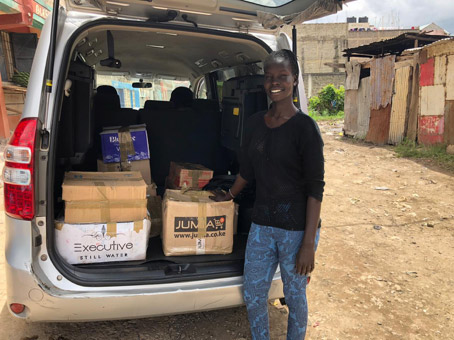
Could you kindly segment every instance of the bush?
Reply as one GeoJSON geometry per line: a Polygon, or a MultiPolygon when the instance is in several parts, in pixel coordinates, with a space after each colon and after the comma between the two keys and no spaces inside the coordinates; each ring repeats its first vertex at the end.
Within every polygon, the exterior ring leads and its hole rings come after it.
{"type": "Polygon", "coordinates": [[[310,111],[315,111],[322,115],[337,115],[339,112],[344,110],[344,106],[345,90],[343,86],[340,86],[338,90],[333,84],[327,84],[320,92],[319,90],[318,96],[314,96],[310,98],[309,103],[309,107],[310,111]]]}

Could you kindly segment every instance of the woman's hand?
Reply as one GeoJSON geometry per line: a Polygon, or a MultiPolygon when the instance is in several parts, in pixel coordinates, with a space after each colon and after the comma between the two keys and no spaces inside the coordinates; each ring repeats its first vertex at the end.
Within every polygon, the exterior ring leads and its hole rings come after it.
{"type": "Polygon", "coordinates": [[[309,276],[312,271],[314,270],[315,264],[315,253],[314,246],[309,245],[305,245],[303,244],[299,250],[297,254],[295,268],[296,266],[296,273],[302,275],[309,276]]]}
{"type": "Polygon", "coordinates": [[[221,190],[217,190],[215,191],[211,191],[211,193],[215,196],[210,196],[208,197],[214,201],[219,202],[220,202],[232,200],[232,198],[227,191],[227,193],[226,193],[221,190]]]}

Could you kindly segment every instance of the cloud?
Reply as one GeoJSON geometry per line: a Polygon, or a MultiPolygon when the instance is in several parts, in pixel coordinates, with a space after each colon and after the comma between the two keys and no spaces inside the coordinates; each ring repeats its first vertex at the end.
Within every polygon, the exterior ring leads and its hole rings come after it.
{"type": "Polygon", "coordinates": [[[380,27],[394,27],[409,28],[413,26],[421,26],[433,22],[441,26],[451,33],[454,33],[454,1],[448,0],[414,1],[415,0],[357,0],[345,5],[343,10],[337,14],[313,21],[311,22],[345,22],[346,17],[354,16],[358,17],[367,16],[371,24],[380,27]]]}

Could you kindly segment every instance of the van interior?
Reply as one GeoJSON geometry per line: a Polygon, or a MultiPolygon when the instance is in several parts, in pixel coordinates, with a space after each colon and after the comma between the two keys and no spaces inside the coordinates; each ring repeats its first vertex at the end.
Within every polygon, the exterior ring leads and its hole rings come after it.
{"type": "MultiPolygon", "coordinates": [[[[58,80],[65,83],[65,91],[61,93],[61,103],[58,120],[53,123],[58,132],[55,141],[51,141],[53,177],[49,182],[53,192],[51,208],[54,220],[61,217],[64,211],[61,186],[66,171],[96,171],[97,159],[101,158],[100,133],[105,127],[145,124],[149,141],[151,174],[157,186],[158,195],[163,195],[171,161],[201,164],[215,172],[210,189],[228,189],[239,170],[238,157],[245,122],[250,115],[267,108],[269,104],[263,88],[263,71],[262,62],[270,51],[268,45],[248,34],[226,32],[186,26],[128,23],[123,22],[117,26],[100,24],[83,29],[67,49],[67,72],[58,80]]],[[[226,255],[169,256],[163,254],[160,236],[150,238],[146,260],[78,265],[69,265],[54,251],[58,264],[73,280],[86,285],[102,285],[157,283],[207,279],[242,275],[246,242],[254,196],[254,183],[234,200],[239,204],[238,232],[235,236],[233,253],[226,255]]]]}

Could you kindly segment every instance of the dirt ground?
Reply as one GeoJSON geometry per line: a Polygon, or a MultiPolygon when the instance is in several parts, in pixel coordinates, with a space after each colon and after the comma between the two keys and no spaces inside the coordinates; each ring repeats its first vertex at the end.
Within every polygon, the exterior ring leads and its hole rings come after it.
{"type": "MultiPolygon", "coordinates": [[[[453,270],[454,250],[454,197],[453,174],[445,173],[427,163],[397,158],[391,147],[378,147],[345,139],[339,135],[341,124],[321,124],[325,143],[326,171],[326,187],[322,213],[323,223],[320,242],[316,257],[316,268],[308,289],[309,308],[310,312],[307,339],[454,339],[454,276],[453,270]]],[[[217,311],[139,320],[66,324],[48,323],[27,324],[10,316],[5,304],[4,251],[4,230],[2,221],[0,228],[1,259],[0,264],[0,339],[38,339],[43,340],[106,339],[221,339],[250,339],[245,307],[217,311]]],[[[287,311],[284,306],[270,304],[270,319],[272,339],[285,339],[287,311]]]]}

